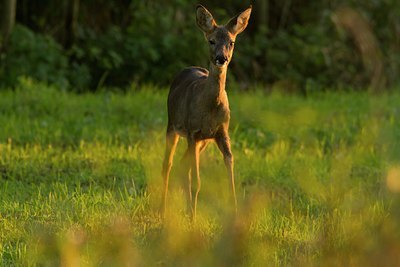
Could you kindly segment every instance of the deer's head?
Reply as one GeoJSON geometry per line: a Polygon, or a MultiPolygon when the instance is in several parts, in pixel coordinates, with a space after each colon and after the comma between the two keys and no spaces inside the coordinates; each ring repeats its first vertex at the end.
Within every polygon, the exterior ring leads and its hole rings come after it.
{"type": "Polygon", "coordinates": [[[219,68],[227,67],[232,57],[236,36],[246,28],[251,14],[251,6],[243,12],[232,18],[229,21],[226,25],[217,25],[217,24],[212,15],[206,8],[198,4],[196,12],[196,19],[198,27],[202,30],[209,44],[210,52],[210,60],[212,64],[219,68]]]}

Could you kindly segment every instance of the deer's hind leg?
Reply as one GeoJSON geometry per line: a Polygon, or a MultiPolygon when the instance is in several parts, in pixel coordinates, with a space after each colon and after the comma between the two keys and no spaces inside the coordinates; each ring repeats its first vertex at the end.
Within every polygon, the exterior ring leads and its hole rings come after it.
{"type": "Polygon", "coordinates": [[[166,135],[166,146],[163,164],[162,174],[164,182],[163,204],[162,205],[162,214],[164,215],[166,210],[167,202],[168,188],[169,180],[169,176],[172,165],[173,160],[173,156],[179,139],[179,137],[177,133],[169,127],[168,127],[166,135]]]}

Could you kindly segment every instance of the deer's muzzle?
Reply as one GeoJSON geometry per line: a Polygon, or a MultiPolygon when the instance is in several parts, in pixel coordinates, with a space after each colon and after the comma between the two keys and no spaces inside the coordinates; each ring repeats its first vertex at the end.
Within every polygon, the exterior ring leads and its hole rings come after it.
{"type": "Polygon", "coordinates": [[[219,67],[220,67],[224,66],[227,62],[228,61],[227,57],[222,55],[218,55],[217,57],[216,55],[215,61],[215,65],[219,67]]]}

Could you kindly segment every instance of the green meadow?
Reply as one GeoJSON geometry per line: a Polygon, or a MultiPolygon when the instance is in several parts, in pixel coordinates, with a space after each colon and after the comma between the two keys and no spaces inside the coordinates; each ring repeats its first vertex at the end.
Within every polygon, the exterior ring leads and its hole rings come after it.
{"type": "Polygon", "coordinates": [[[293,266],[394,266],[400,262],[400,97],[399,90],[380,95],[352,91],[313,93],[307,97],[263,92],[261,88],[246,92],[228,91],[232,116],[230,131],[235,162],[235,171],[239,205],[237,214],[233,214],[228,179],[221,155],[215,145],[210,145],[201,156],[200,169],[202,180],[197,220],[194,224],[185,213],[184,197],[176,170],[186,145],[184,139],[179,143],[170,180],[171,191],[166,219],[162,221],[158,213],[162,191],[161,169],[165,140],[167,90],[151,87],[133,88],[124,93],[112,90],[95,93],[76,94],[27,80],[22,80],[17,88],[0,91],[0,266],[293,266]]]}

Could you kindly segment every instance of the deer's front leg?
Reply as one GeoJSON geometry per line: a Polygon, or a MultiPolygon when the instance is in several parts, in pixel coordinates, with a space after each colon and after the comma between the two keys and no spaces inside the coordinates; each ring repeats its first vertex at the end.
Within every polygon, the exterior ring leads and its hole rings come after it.
{"type": "Polygon", "coordinates": [[[195,220],[197,208],[197,201],[201,185],[201,182],[199,172],[199,157],[200,143],[191,138],[188,141],[188,148],[184,156],[183,163],[184,167],[184,171],[183,175],[188,175],[188,183],[185,187],[186,194],[187,196],[188,208],[190,211],[193,220],[195,220]],[[196,180],[196,186],[192,181],[192,173],[196,180]]]}
{"type": "Polygon", "coordinates": [[[172,166],[172,161],[173,157],[179,137],[178,136],[175,132],[169,129],[167,132],[166,137],[166,147],[163,165],[162,174],[164,181],[164,193],[162,203],[161,212],[162,210],[162,215],[164,216],[166,211],[168,190],[169,178],[170,171],[172,166]]]}
{"type": "Polygon", "coordinates": [[[191,182],[191,151],[190,147],[188,147],[181,161],[180,171],[181,183],[182,186],[186,197],[187,209],[188,212],[192,213],[192,208],[191,203],[192,203],[191,182]]]}
{"type": "Polygon", "coordinates": [[[230,187],[231,187],[234,204],[235,211],[237,211],[237,203],[235,186],[234,171],[234,159],[231,150],[230,143],[230,139],[227,130],[223,129],[218,132],[215,138],[216,144],[217,142],[218,147],[222,153],[224,158],[224,162],[228,172],[230,180],[230,187]]]}
{"type": "Polygon", "coordinates": [[[191,165],[191,169],[194,173],[196,178],[197,185],[195,189],[193,185],[191,185],[192,197],[192,217],[194,221],[196,217],[197,207],[197,203],[198,197],[201,187],[201,182],[199,170],[199,154],[201,144],[198,142],[193,141],[191,145],[192,145],[191,152],[192,152],[191,165]]]}

